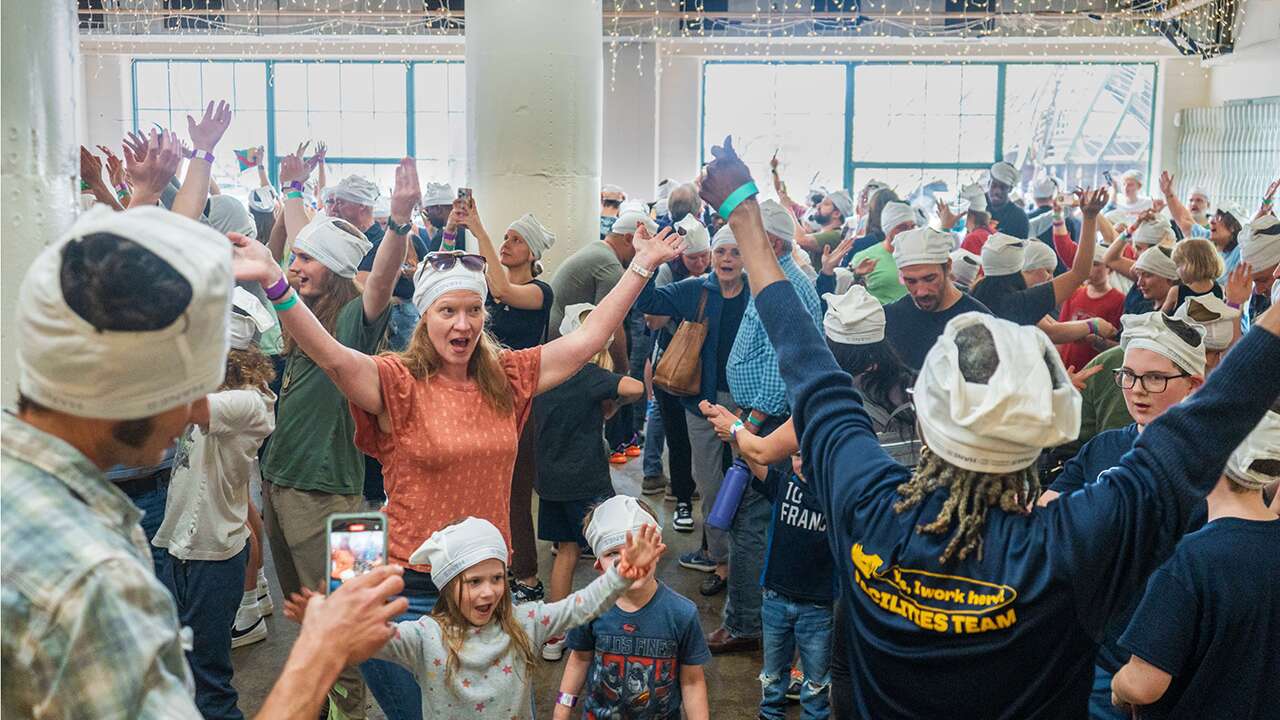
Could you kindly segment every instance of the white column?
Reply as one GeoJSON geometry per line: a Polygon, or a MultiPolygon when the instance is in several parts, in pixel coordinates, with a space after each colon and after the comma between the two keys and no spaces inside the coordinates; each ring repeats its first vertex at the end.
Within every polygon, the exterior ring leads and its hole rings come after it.
{"type": "Polygon", "coordinates": [[[0,402],[9,407],[16,396],[17,378],[15,313],[20,282],[38,251],[68,228],[74,217],[78,191],[78,158],[76,145],[78,37],[74,2],[31,2],[27,0],[3,0],[2,47],[0,51],[0,81],[2,92],[3,151],[0,210],[3,231],[0,255],[0,295],[0,402]]]}
{"type": "Polygon", "coordinates": [[[562,258],[598,237],[602,107],[602,20],[600,0],[472,0],[466,7],[466,45],[468,177],[487,229],[497,243],[509,223],[530,210],[557,235],[557,244],[542,260],[549,274],[562,258]]]}

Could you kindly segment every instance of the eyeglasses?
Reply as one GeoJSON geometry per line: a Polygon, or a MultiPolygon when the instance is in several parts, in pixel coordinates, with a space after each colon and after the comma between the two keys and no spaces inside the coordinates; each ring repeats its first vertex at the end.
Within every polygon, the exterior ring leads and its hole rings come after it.
{"type": "Polygon", "coordinates": [[[1138,382],[1146,392],[1155,394],[1164,392],[1170,380],[1186,377],[1191,377],[1190,373],[1183,372],[1176,375],[1165,375],[1157,373],[1137,375],[1125,367],[1113,370],[1116,385],[1125,390],[1132,389],[1138,382]]]}
{"type": "Polygon", "coordinates": [[[424,260],[434,271],[445,272],[451,269],[460,262],[464,269],[474,272],[482,272],[486,270],[487,264],[483,256],[460,251],[442,252],[429,252],[424,260]]]}

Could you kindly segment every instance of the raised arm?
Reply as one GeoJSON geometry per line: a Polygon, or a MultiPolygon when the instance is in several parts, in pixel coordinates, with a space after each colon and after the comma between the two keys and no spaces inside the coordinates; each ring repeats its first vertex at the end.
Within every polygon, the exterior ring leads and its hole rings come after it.
{"type": "Polygon", "coordinates": [[[408,244],[408,236],[391,230],[392,225],[409,225],[412,220],[413,209],[421,195],[419,179],[414,158],[404,157],[395,171],[395,186],[391,197],[390,216],[391,222],[376,252],[371,270],[365,280],[362,295],[362,302],[366,321],[371,321],[381,315],[390,304],[396,282],[400,278],[408,244]]]}
{"type": "Polygon", "coordinates": [[[535,282],[522,285],[510,283],[505,267],[501,263],[498,253],[480,219],[473,196],[455,200],[450,216],[450,224],[466,227],[475,236],[480,253],[486,259],[486,278],[489,290],[496,300],[518,309],[533,310],[541,309],[544,302],[544,292],[535,282]]]}
{"type": "Polygon", "coordinates": [[[1120,274],[1130,280],[1136,279],[1133,267],[1135,261],[1123,256],[1123,251],[1130,238],[1130,231],[1127,227],[1111,244],[1104,255],[1103,260],[1109,269],[1120,274]]]}
{"type": "Polygon", "coordinates": [[[315,154],[312,158],[312,162],[318,167],[316,189],[315,191],[318,198],[326,186],[326,171],[327,145],[322,141],[317,142],[317,150],[315,154]]]}
{"type": "Polygon", "coordinates": [[[636,251],[631,266],[613,288],[589,315],[581,327],[542,346],[541,365],[537,393],[541,393],[557,386],[573,375],[605,345],[609,337],[620,331],[622,322],[657,266],[678,256],[685,246],[681,236],[673,232],[671,227],[665,228],[655,237],[651,237],[642,224],[632,238],[636,251]]]}
{"type": "Polygon", "coordinates": [[[1052,281],[1056,305],[1060,305],[1068,299],[1081,284],[1087,279],[1091,269],[1096,242],[1096,218],[1107,202],[1108,196],[1105,187],[1089,191],[1082,190],[1077,192],[1083,216],[1081,235],[1071,266],[1068,271],[1056,277],[1052,281]]]}
{"type": "MultiPolygon", "coordinates": [[[[275,304],[282,329],[296,342],[301,350],[330,377],[345,397],[370,414],[379,415],[384,411],[377,368],[371,357],[344,345],[328,333],[306,305],[296,298],[296,290],[289,289],[275,304]]],[[[257,241],[233,232],[228,236],[233,245],[233,268],[236,280],[259,282],[265,290],[277,284],[284,276],[284,272],[271,256],[269,249],[257,241]]]]}
{"type": "Polygon", "coordinates": [[[210,101],[200,121],[196,121],[191,115],[187,116],[189,136],[193,151],[193,156],[187,166],[187,171],[181,187],[173,201],[172,212],[197,220],[203,212],[210,192],[212,166],[205,153],[211,154],[229,126],[232,114],[229,104],[224,101],[210,101]]]}
{"type": "Polygon", "coordinates": [[[131,192],[126,181],[123,160],[110,148],[99,144],[97,148],[103,153],[108,169],[108,178],[116,194],[120,207],[128,207],[131,192]]]}
{"type": "Polygon", "coordinates": [[[1181,230],[1184,237],[1190,237],[1192,227],[1195,223],[1192,215],[1188,208],[1181,202],[1176,193],[1173,186],[1174,176],[1167,171],[1163,171],[1159,179],[1159,186],[1171,217],[1181,230]]]}
{"type": "Polygon", "coordinates": [[[99,203],[105,204],[116,210],[122,210],[125,208],[107,186],[102,174],[102,161],[92,154],[83,144],[80,148],[80,178],[99,203]]]}
{"type": "Polygon", "coordinates": [[[141,137],[131,132],[124,140],[125,173],[133,193],[128,207],[154,205],[160,201],[162,192],[174,175],[181,159],[177,137],[171,132],[153,133],[148,137],[141,137]]]}
{"type": "Polygon", "coordinates": [[[1258,210],[1252,219],[1256,220],[1272,212],[1274,198],[1278,189],[1280,189],[1280,178],[1270,184],[1262,200],[1258,210]]]}

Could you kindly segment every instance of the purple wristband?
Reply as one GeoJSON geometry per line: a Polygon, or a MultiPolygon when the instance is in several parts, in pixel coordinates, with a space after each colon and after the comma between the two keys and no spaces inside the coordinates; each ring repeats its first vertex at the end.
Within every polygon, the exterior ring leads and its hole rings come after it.
{"type": "Polygon", "coordinates": [[[193,159],[202,159],[211,164],[214,162],[214,156],[211,152],[198,150],[193,149],[190,158],[193,159]]]}
{"type": "Polygon", "coordinates": [[[264,288],[266,296],[271,302],[275,302],[285,295],[290,288],[289,283],[283,275],[278,281],[269,287],[264,288]]]}
{"type": "Polygon", "coordinates": [[[445,240],[452,241],[456,239],[456,233],[446,230],[442,230],[442,239],[445,240]]]}
{"type": "Polygon", "coordinates": [[[294,190],[302,193],[305,189],[304,185],[301,181],[295,180],[289,183],[283,188],[285,191],[294,190]]]}

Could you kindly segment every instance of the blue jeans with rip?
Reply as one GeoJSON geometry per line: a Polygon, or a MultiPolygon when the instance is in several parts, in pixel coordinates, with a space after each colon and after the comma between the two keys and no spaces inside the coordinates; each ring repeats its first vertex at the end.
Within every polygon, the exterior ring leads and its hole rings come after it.
{"type": "MultiPolygon", "coordinates": [[[[420,720],[423,716],[420,688],[412,673],[402,666],[385,660],[371,659],[360,664],[360,670],[365,682],[388,720],[420,720]]],[[[404,596],[408,599],[409,607],[406,612],[395,618],[395,622],[414,621],[432,612],[439,595],[428,574],[406,569],[404,575],[405,583],[404,596]]]]}
{"type": "Polygon", "coordinates": [[[195,701],[201,715],[207,719],[241,720],[243,716],[238,707],[238,693],[232,684],[233,670],[231,659],[231,631],[241,600],[249,549],[248,542],[240,552],[228,559],[220,561],[183,560],[170,555],[158,575],[174,598],[180,623],[192,629],[193,648],[186,655],[195,683],[195,701]]]}
{"type": "Polygon", "coordinates": [[[783,720],[786,716],[786,691],[790,682],[790,671],[797,648],[805,679],[801,691],[801,717],[805,720],[824,720],[829,717],[829,699],[831,647],[833,623],[831,606],[789,597],[765,588],[762,594],[763,646],[764,658],[760,679],[762,686],[760,717],[770,720],[783,720]]]}

